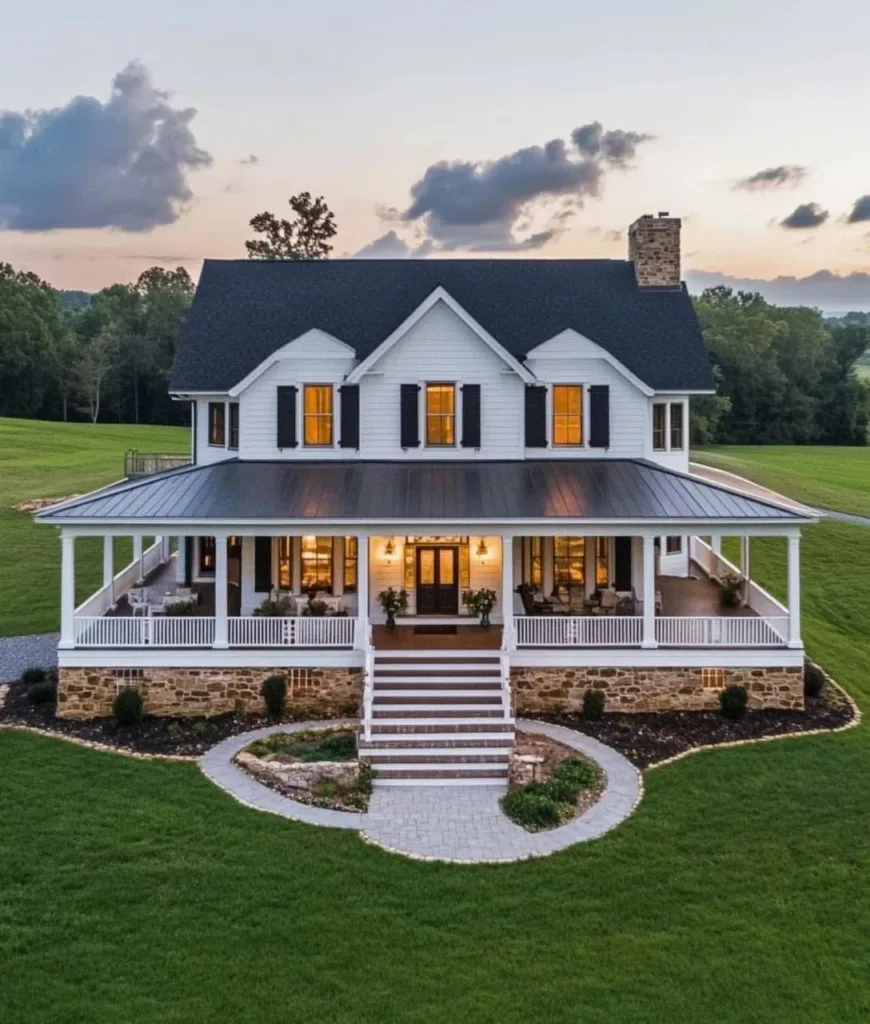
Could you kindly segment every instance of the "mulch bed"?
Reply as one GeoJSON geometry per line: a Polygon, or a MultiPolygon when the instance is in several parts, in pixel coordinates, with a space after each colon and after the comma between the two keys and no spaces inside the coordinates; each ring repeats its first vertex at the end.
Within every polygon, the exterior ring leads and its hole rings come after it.
{"type": "MultiPolygon", "coordinates": [[[[516,731],[515,755],[536,755],[544,758],[543,763],[534,770],[534,778],[526,781],[544,781],[549,778],[556,766],[563,760],[572,759],[587,761],[596,765],[601,771],[601,777],[596,785],[580,790],[573,817],[583,814],[598,802],[607,784],[606,774],[596,762],[575,749],[542,734],[529,732],[518,727],[516,731]]],[[[512,776],[511,785],[518,784],[512,776]]]]}
{"type": "Polygon", "coordinates": [[[120,726],[112,716],[83,722],[56,718],[54,703],[32,704],[26,698],[26,687],[13,683],[0,710],[0,724],[15,724],[38,728],[89,742],[102,744],[142,754],[198,756],[228,737],[263,727],[327,717],[308,712],[295,716],[286,716],[278,721],[256,714],[243,715],[232,713],[211,717],[170,718],[146,716],[140,725],[133,727],[120,726]]]}
{"type": "Polygon", "coordinates": [[[589,721],[578,713],[530,713],[523,716],[564,726],[595,738],[620,752],[637,767],[642,769],[699,746],[726,744],[737,741],[842,727],[852,720],[854,713],[841,691],[828,685],[819,698],[806,697],[806,710],[750,710],[743,719],[733,722],[715,711],[608,714],[600,721],[589,721]]]}

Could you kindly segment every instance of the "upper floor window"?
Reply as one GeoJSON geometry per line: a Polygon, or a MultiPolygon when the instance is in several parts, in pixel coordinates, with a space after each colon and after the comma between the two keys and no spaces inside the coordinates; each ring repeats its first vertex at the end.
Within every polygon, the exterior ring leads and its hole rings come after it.
{"type": "Polygon", "coordinates": [[[225,404],[222,402],[210,402],[208,405],[208,432],[209,444],[215,446],[225,446],[226,442],[225,423],[225,404]]]}
{"type": "Polygon", "coordinates": [[[557,446],[578,446],[583,444],[583,389],[581,385],[565,385],[561,384],[552,386],[552,445],[557,446]]]}
{"type": "Polygon", "coordinates": [[[302,590],[332,590],[332,582],[333,546],[332,537],[303,536],[301,542],[301,584],[302,590]]]}
{"type": "Polygon", "coordinates": [[[239,445],[239,403],[231,403],[229,406],[229,432],[228,447],[231,449],[238,449],[239,445]]]}
{"type": "Polygon", "coordinates": [[[684,421],[685,407],[683,401],[653,403],[653,449],[657,451],[682,450],[685,446],[685,425],[684,421]]]}
{"type": "Polygon", "coordinates": [[[307,446],[331,446],[333,442],[333,389],[331,385],[304,385],[303,431],[304,443],[307,446]]]}
{"type": "Polygon", "coordinates": [[[358,556],[358,538],[355,536],[344,536],[344,592],[355,592],[357,588],[358,556]]]}
{"type": "Polygon", "coordinates": [[[451,446],[455,444],[455,384],[431,383],[426,385],[425,432],[427,446],[451,446]]]}

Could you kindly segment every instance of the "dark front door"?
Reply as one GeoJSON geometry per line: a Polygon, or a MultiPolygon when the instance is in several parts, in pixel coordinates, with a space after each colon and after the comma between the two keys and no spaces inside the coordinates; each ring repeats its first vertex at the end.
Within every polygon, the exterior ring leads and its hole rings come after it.
{"type": "Polygon", "coordinates": [[[416,609],[418,615],[445,614],[457,614],[459,606],[458,577],[458,548],[449,546],[435,547],[420,546],[417,550],[417,598],[416,609]]]}
{"type": "Polygon", "coordinates": [[[632,538],[628,536],[617,536],[614,540],[615,558],[614,574],[615,590],[620,591],[630,591],[632,587],[632,538]]]}

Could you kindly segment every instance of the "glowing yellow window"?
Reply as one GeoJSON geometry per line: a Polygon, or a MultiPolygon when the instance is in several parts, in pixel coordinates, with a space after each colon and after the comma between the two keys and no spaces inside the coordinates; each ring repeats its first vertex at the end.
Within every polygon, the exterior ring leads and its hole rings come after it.
{"type": "Polygon", "coordinates": [[[596,587],[604,588],[608,587],[610,581],[609,558],[610,541],[608,537],[596,537],[595,556],[596,587]]]}
{"type": "Polygon", "coordinates": [[[553,419],[552,440],[553,446],[577,446],[583,444],[583,390],[581,385],[554,385],[552,389],[552,411],[553,419]]]}
{"type": "Polygon", "coordinates": [[[333,389],[331,385],[304,385],[304,442],[306,446],[331,446],[333,442],[333,389]]]}
{"type": "Polygon", "coordinates": [[[455,445],[455,386],[451,384],[439,384],[426,384],[426,444],[431,446],[450,445],[455,445]]]}

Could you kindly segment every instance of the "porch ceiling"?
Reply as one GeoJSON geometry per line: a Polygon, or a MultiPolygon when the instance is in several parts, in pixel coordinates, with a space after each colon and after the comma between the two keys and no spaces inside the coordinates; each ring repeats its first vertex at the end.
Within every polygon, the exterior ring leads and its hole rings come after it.
{"type": "Polygon", "coordinates": [[[435,461],[260,462],[232,460],[206,466],[189,467],[113,487],[44,511],[37,519],[58,524],[91,523],[153,523],[213,521],[237,524],[331,521],[339,523],[476,522],[491,524],[508,521],[579,520],[652,523],[670,520],[696,524],[712,522],[801,524],[812,519],[793,510],[640,460],[595,459],[541,460],[495,462],[435,461]]]}

